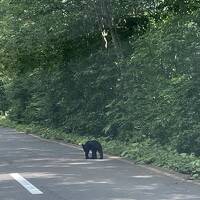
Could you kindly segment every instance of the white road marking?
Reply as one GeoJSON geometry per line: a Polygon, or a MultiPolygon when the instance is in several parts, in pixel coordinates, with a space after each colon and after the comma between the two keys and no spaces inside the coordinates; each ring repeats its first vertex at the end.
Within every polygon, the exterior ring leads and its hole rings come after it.
{"type": "Polygon", "coordinates": [[[10,176],[12,177],[26,189],[32,194],[43,194],[43,192],[41,191],[33,185],[19,174],[17,173],[11,173],[10,176]]]}

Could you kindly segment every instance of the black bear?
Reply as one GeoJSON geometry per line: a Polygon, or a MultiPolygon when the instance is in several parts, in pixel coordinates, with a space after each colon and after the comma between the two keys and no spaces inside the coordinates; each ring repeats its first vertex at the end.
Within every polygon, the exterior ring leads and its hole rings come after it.
{"type": "Polygon", "coordinates": [[[101,144],[97,141],[95,140],[91,140],[93,141],[88,141],[84,144],[82,144],[83,149],[85,153],[85,158],[88,159],[89,159],[89,152],[92,151],[92,155],[91,159],[97,159],[97,150],[100,156],[100,159],[103,159],[103,152],[101,144]]]}

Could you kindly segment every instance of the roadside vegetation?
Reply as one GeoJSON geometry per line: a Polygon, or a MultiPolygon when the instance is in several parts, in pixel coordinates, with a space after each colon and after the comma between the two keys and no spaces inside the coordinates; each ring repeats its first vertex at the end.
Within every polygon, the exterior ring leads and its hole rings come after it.
{"type": "Polygon", "coordinates": [[[36,125],[31,124],[27,125],[23,124],[18,124],[3,117],[0,117],[0,126],[4,127],[8,127],[15,128],[21,133],[26,134],[33,134],[38,136],[42,138],[62,141],[68,143],[79,145],[86,142],[86,141],[96,139],[101,142],[105,153],[109,153],[110,155],[119,156],[132,161],[137,164],[143,164],[152,165],[165,168],[165,169],[172,170],[177,172],[182,173],[187,175],[189,179],[200,179],[200,158],[192,154],[189,155],[185,153],[180,154],[175,151],[168,146],[162,146],[149,139],[141,142],[131,142],[126,143],[121,140],[112,140],[104,136],[94,137],[96,136],[88,135],[80,136],[79,134],[71,133],[67,133],[61,129],[54,129],[47,127],[36,125]]]}
{"type": "Polygon", "coordinates": [[[34,0],[30,2],[23,1],[0,0],[0,68],[0,111],[2,116],[0,124],[17,127],[26,132],[34,133],[46,138],[59,139],[76,144],[91,138],[99,138],[107,152],[122,156],[137,162],[161,166],[191,175],[195,178],[200,177],[200,67],[200,4],[198,0],[146,0],[128,1],[112,0],[76,1],[58,0],[46,1],[34,0]]]}

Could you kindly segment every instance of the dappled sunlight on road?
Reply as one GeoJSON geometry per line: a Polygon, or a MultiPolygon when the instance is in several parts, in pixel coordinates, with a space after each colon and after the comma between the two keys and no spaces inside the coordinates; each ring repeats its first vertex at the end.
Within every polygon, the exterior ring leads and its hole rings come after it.
{"type": "Polygon", "coordinates": [[[146,179],[147,178],[152,178],[154,176],[150,175],[137,175],[135,176],[130,176],[133,178],[140,178],[138,179],[142,178],[146,179]]]}
{"type": "Polygon", "coordinates": [[[154,184],[150,185],[146,186],[148,185],[138,185],[133,188],[133,190],[153,190],[158,189],[158,185],[157,184],[154,184]]]}
{"type": "Polygon", "coordinates": [[[7,175],[9,174],[0,174],[0,182],[5,181],[13,180],[11,179],[13,178],[7,175]]]}
{"type": "Polygon", "coordinates": [[[89,162],[77,162],[73,163],[67,163],[70,165],[87,165],[92,163],[89,162]]]}
{"type": "MultiPolygon", "coordinates": [[[[90,166],[92,167],[88,167],[86,168],[91,170],[92,168],[93,170],[102,169],[102,167],[103,166],[90,166]]],[[[104,166],[103,168],[106,169],[113,169],[118,167],[116,166],[104,166]]]]}
{"type": "Polygon", "coordinates": [[[92,180],[78,181],[72,182],[74,181],[65,182],[65,179],[63,182],[59,184],[60,186],[60,184],[65,185],[83,185],[90,184],[88,185],[95,184],[113,184],[111,180],[98,181],[92,180]]]}
{"type": "Polygon", "coordinates": [[[133,198],[129,199],[131,198],[113,198],[108,200],[137,200],[135,199],[131,199],[133,198]]]}

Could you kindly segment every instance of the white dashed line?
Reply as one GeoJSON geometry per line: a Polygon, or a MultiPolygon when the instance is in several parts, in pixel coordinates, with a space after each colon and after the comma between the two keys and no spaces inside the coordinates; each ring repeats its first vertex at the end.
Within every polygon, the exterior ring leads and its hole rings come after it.
{"type": "Polygon", "coordinates": [[[27,190],[32,194],[43,194],[43,192],[42,192],[28,181],[19,174],[17,173],[11,173],[10,176],[12,177],[19,183],[27,190]]]}

